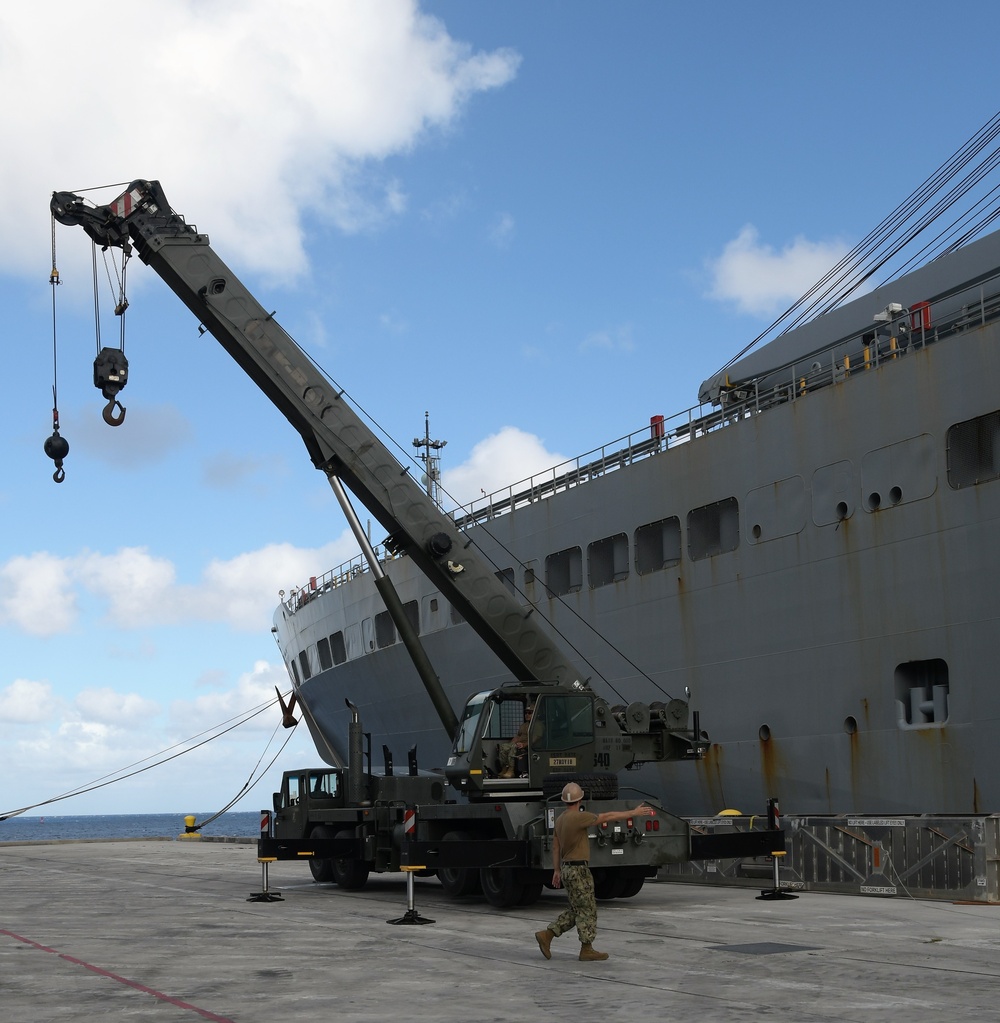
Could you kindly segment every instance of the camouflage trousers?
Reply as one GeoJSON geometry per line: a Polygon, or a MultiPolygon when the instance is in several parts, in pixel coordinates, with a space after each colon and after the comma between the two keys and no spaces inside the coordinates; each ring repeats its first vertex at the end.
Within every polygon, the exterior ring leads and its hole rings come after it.
{"type": "Polygon", "coordinates": [[[564,866],[561,870],[561,880],[569,901],[569,906],[548,928],[556,937],[576,926],[581,944],[591,944],[596,936],[597,918],[597,908],[592,875],[588,866],[564,866]]]}

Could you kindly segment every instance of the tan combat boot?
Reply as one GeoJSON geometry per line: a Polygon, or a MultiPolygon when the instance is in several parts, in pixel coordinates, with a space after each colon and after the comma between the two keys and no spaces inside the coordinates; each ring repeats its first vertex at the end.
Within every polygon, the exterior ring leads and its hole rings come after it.
{"type": "Polygon", "coordinates": [[[555,935],[549,928],[535,933],[535,938],[545,959],[551,959],[551,954],[550,945],[555,935]]]}
{"type": "Polygon", "coordinates": [[[581,961],[603,961],[609,959],[609,954],[605,952],[601,952],[594,949],[591,943],[582,944],[579,959],[581,961]]]}

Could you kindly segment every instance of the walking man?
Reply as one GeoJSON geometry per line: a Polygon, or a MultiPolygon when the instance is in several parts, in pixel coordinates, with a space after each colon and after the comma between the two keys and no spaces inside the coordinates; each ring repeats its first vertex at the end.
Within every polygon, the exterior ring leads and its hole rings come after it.
{"type": "Polygon", "coordinates": [[[555,821],[553,844],[553,888],[565,887],[570,905],[547,929],[537,932],[535,936],[543,956],[551,959],[551,940],[576,926],[581,944],[579,959],[583,961],[601,961],[609,958],[608,953],[596,951],[592,943],[596,934],[597,912],[593,878],[589,868],[589,842],[588,829],[593,826],[637,816],[654,816],[656,811],[643,803],[634,810],[612,811],[596,814],[583,811],[580,804],[584,797],[583,789],[572,781],[562,789],[561,800],[567,807],[555,821]]]}

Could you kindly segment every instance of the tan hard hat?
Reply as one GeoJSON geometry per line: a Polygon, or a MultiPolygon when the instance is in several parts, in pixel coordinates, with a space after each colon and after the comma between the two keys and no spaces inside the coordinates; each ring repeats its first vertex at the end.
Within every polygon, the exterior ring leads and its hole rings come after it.
{"type": "Polygon", "coordinates": [[[582,800],[584,796],[582,788],[576,782],[569,782],[563,787],[561,795],[561,801],[565,803],[574,803],[582,800]]]}

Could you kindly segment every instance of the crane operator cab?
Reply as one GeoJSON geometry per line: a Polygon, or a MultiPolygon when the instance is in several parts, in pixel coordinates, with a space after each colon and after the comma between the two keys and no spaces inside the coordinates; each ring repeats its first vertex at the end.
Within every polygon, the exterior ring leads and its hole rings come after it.
{"type": "Polygon", "coordinates": [[[445,773],[450,783],[471,798],[494,798],[503,793],[541,792],[545,776],[553,774],[595,770],[595,698],[591,692],[543,684],[518,684],[475,694],[466,705],[445,773]]]}

